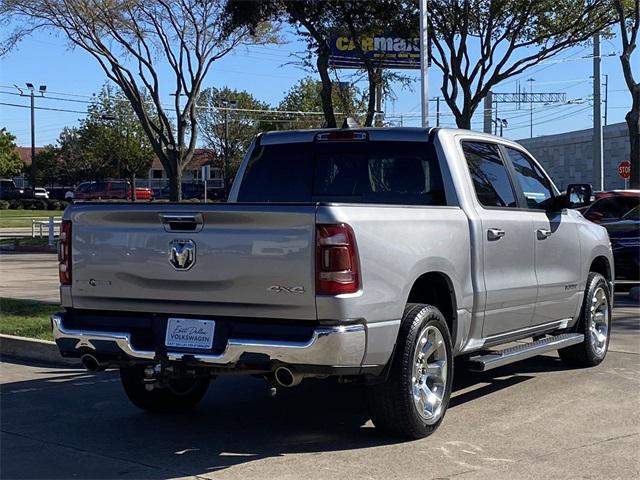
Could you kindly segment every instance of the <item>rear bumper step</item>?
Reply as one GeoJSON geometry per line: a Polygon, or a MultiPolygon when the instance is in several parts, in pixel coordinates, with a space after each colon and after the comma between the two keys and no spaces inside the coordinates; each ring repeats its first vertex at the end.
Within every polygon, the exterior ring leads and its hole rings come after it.
{"type": "MultiPolygon", "coordinates": [[[[290,364],[347,367],[361,367],[366,347],[366,334],[364,325],[346,325],[344,326],[320,327],[315,329],[310,340],[303,342],[229,338],[224,352],[217,355],[204,352],[177,352],[169,350],[165,358],[171,361],[187,361],[191,363],[200,363],[215,366],[233,366],[246,354],[254,354],[266,356],[269,360],[290,364]]],[[[64,327],[64,314],[54,314],[51,318],[54,338],[59,347],[70,342],[75,345],[71,351],[66,350],[62,353],[80,356],[83,353],[99,354],[101,349],[108,345],[108,351],[112,353],[115,346],[125,357],[142,361],[159,361],[155,351],[137,349],[133,346],[130,334],[125,332],[111,332],[73,329],[64,327]]]]}
{"type": "Polygon", "coordinates": [[[473,371],[485,371],[500,367],[511,363],[580,343],[584,341],[584,334],[566,333],[523,344],[522,344],[499,351],[492,351],[470,357],[469,360],[469,369],[473,371]]]}

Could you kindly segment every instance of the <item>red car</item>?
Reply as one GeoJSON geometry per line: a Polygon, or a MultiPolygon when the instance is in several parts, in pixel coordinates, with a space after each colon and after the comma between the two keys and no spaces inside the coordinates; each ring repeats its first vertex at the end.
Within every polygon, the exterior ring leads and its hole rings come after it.
{"type": "Polygon", "coordinates": [[[619,221],[628,212],[640,205],[640,190],[613,190],[611,191],[603,191],[594,193],[595,201],[581,212],[586,219],[598,224],[606,222],[619,221]]]}
{"type": "MultiPolygon", "coordinates": [[[[130,182],[121,180],[110,180],[91,183],[88,187],[81,191],[76,191],[74,195],[74,200],[97,200],[110,199],[131,200],[131,186],[130,182]]],[[[136,187],[135,191],[137,200],[153,200],[153,194],[151,189],[142,187],[136,187]]]]}

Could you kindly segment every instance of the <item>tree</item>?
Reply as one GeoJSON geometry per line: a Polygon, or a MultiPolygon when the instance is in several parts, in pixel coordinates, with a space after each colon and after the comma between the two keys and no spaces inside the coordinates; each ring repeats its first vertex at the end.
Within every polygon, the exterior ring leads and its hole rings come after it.
{"type": "Polygon", "coordinates": [[[320,107],[324,114],[326,127],[335,128],[338,123],[335,113],[335,89],[329,62],[331,53],[330,38],[338,31],[348,31],[356,43],[356,49],[364,64],[369,87],[367,92],[366,115],[363,119],[364,125],[369,126],[373,124],[376,111],[376,90],[385,80],[378,65],[367,56],[359,40],[362,35],[385,31],[405,32],[411,16],[415,17],[415,11],[410,2],[399,0],[387,0],[372,2],[337,0],[333,1],[321,0],[259,0],[250,2],[244,1],[229,1],[228,8],[231,25],[242,25],[250,28],[266,20],[279,20],[284,19],[295,29],[298,36],[306,42],[308,48],[301,58],[302,64],[305,68],[315,68],[320,78],[320,107]],[[315,56],[315,63],[311,62],[315,56]]]}
{"type": "Polygon", "coordinates": [[[429,4],[428,21],[434,53],[432,60],[443,72],[441,91],[445,100],[455,117],[457,125],[462,128],[470,128],[472,116],[487,94],[499,83],[567,49],[587,41],[596,33],[606,29],[613,23],[610,0],[431,0],[429,4]]]}
{"type": "Polygon", "coordinates": [[[25,166],[18,153],[15,141],[15,137],[4,128],[0,129],[0,177],[12,177],[18,175],[23,171],[25,166]]]}
{"type": "Polygon", "coordinates": [[[630,184],[632,189],[640,189],[640,82],[635,80],[632,66],[631,57],[636,48],[640,26],[640,0],[614,0],[614,6],[617,16],[623,48],[620,58],[625,81],[632,97],[632,103],[631,110],[626,114],[625,119],[629,130],[631,151],[630,160],[632,165],[631,170],[631,179],[630,184]]]}
{"type": "Polygon", "coordinates": [[[239,91],[225,87],[220,89],[214,88],[208,88],[202,92],[198,101],[199,115],[199,125],[205,144],[215,152],[217,158],[221,160],[220,166],[223,168],[225,180],[233,178],[241,160],[244,154],[255,135],[264,129],[265,122],[269,122],[268,115],[259,110],[269,110],[269,105],[258,100],[246,91],[239,91]]]}
{"type": "Polygon", "coordinates": [[[45,27],[63,32],[72,45],[88,52],[98,63],[108,78],[120,87],[132,106],[153,149],[170,177],[170,195],[172,200],[180,200],[182,169],[192,160],[197,142],[198,122],[196,103],[202,84],[212,64],[248,38],[246,28],[225,28],[225,2],[218,0],[154,0],[0,0],[0,11],[9,16],[23,28],[45,27]],[[170,90],[174,96],[171,108],[166,106],[161,94],[170,90]],[[154,106],[152,116],[144,105],[148,93],[154,106]],[[166,85],[160,81],[160,70],[166,76],[173,77],[166,85]],[[171,111],[176,119],[170,119],[171,111]]]}
{"type": "MultiPolygon", "coordinates": [[[[154,153],[151,143],[146,135],[142,125],[131,105],[122,92],[107,84],[102,89],[94,98],[89,108],[87,117],[82,121],[79,133],[80,148],[84,155],[92,160],[93,164],[105,174],[121,178],[125,176],[130,180],[132,188],[132,199],[135,200],[135,180],[137,176],[147,174],[154,158],[154,153]]],[[[153,103],[147,94],[143,105],[148,116],[154,116],[153,103]]]]}
{"type": "MultiPolygon", "coordinates": [[[[281,124],[286,128],[300,129],[305,128],[322,128],[325,121],[324,117],[319,115],[304,115],[305,112],[317,112],[322,111],[322,82],[309,77],[305,77],[297,82],[285,95],[277,109],[281,111],[301,113],[287,113],[283,118],[288,121],[281,124]]],[[[362,112],[366,111],[366,96],[354,85],[342,85],[335,83],[332,86],[332,105],[336,106],[339,113],[346,117],[352,117],[358,121],[364,120],[362,112]]]]}

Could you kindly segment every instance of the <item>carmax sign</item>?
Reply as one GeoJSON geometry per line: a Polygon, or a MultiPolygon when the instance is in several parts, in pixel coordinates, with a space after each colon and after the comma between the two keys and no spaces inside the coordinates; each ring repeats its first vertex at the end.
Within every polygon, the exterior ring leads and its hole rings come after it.
{"type": "MultiPolygon", "coordinates": [[[[409,39],[391,34],[382,34],[374,36],[361,36],[360,41],[362,51],[378,68],[401,69],[420,69],[420,41],[418,37],[409,39]]],[[[330,65],[334,68],[349,69],[365,69],[364,61],[357,48],[356,44],[350,36],[341,34],[334,34],[330,40],[331,54],[329,60],[330,65]]]]}

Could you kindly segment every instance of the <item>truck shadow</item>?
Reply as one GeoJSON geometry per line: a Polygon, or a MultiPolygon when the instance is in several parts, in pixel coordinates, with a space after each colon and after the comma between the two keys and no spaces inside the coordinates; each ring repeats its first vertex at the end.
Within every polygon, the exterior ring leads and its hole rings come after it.
{"type": "MultiPolygon", "coordinates": [[[[376,431],[369,420],[364,387],[353,384],[340,384],[331,380],[306,380],[294,389],[279,389],[275,397],[270,397],[265,381],[243,377],[224,377],[213,382],[205,399],[194,411],[185,414],[161,416],[142,413],[130,405],[121,389],[117,372],[90,375],[80,370],[51,370],[40,371],[38,379],[4,384],[1,389],[3,404],[2,427],[5,437],[1,447],[1,478],[101,478],[114,476],[109,470],[88,468],[84,462],[63,462],[51,460],[51,448],[32,448],[21,457],[10,444],[20,438],[33,439],[35,444],[56,446],[105,457],[107,462],[130,464],[134,470],[141,465],[153,468],[139,476],[161,478],[189,475],[204,475],[250,462],[293,454],[319,454],[323,452],[372,448],[407,441],[388,437],[376,431]],[[36,465],[46,465],[45,470],[37,470],[36,465]],[[66,380],[60,381],[61,372],[66,380]]],[[[481,374],[467,372],[458,367],[450,408],[454,410],[458,406],[511,387],[532,378],[534,373],[565,369],[556,357],[540,357],[481,374]]]]}

